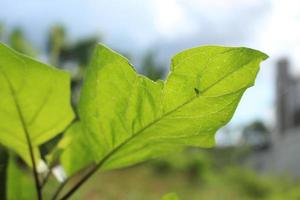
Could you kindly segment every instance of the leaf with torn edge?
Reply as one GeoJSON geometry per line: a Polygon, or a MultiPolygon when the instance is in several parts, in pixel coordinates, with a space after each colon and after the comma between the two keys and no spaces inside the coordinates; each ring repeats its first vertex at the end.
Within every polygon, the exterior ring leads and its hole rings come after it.
{"type": "Polygon", "coordinates": [[[118,168],[132,165],[163,154],[179,150],[186,146],[210,147],[214,145],[214,135],[216,131],[230,120],[245,90],[253,85],[258,71],[260,62],[268,58],[265,54],[249,48],[210,46],[199,47],[184,51],[178,54],[172,59],[171,70],[166,80],[154,82],[146,77],[137,74],[126,58],[102,45],[98,45],[96,49],[91,63],[86,74],[79,104],[79,114],[84,135],[95,160],[103,170],[118,168]]]}

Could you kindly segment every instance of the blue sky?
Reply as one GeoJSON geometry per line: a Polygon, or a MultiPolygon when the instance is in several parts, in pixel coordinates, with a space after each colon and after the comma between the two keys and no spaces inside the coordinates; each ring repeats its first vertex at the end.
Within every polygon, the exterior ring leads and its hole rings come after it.
{"type": "MultiPolygon", "coordinates": [[[[232,125],[250,122],[255,119],[262,119],[269,123],[273,123],[274,115],[274,63],[280,56],[288,56],[292,62],[300,65],[300,46],[300,0],[209,0],[205,1],[197,0],[110,0],[103,1],[97,0],[0,0],[0,20],[8,27],[21,26],[30,40],[37,46],[41,46],[51,25],[58,23],[65,25],[73,40],[90,35],[101,35],[105,44],[117,50],[129,52],[133,57],[133,62],[136,63],[135,58],[141,55],[144,50],[151,48],[157,49],[158,59],[168,67],[170,56],[184,49],[205,44],[214,44],[234,46],[245,46],[258,49],[267,53],[271,58],[263,64],[255,86],[246,92],[231,123],[232,125]]],[[[297,74],[300,70],[295,66],[292,73],[297,74]]]]}

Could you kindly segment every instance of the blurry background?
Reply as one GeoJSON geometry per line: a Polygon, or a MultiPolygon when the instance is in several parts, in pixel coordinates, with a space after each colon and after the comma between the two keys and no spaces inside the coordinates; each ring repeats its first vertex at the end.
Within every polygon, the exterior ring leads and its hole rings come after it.
{"type": "Polygon", "coordinates": [[[209,44],[251,47],[267,53],[270,57],[261,67],[255,86],[246,92],[231,122],[216,135],[217,147],[209,150],[189,149],[182,153],[163,158],[130,168],[97,175],[77,195],[77,199],[133,199],[157,199],[164,193],[175,190],[182,199],[300,199],[300,127],[300,88],[300,0],[142,0],[84,0],[53,0],[49,1],[29,0],[0,0],[0,40],[18,51],[37,58],[55,66],[68,70],[72,73],[73,104],[77,102],[82,77],[95,43],[101,42],[128,57],[140,72],[155,80],[164,78],[168,71],[171,56],[187,48],[209,44]]]}

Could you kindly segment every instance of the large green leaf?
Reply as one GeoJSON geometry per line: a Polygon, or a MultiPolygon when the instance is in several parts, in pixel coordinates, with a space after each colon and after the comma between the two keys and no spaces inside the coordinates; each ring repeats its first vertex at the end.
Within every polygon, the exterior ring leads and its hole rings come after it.
{"type": "Polygon", "coordinates": [[[209,147],[214,145],[214,133],[230,120],[245,90],[254,84],[255,77],[259,69],[259,63],[267,58],[266,54],[247,48],[239,48],[212,46],[206,46],[191,49],[178,54],[172,59],[171,70],[165,82],[161,81],[155,82],[143,76],[138,75],[126,59],[105,46],[98,45],[94,54],[93,59],[87,71],[79,105],[79,112],[84,134],[97,162],[103,163],[102,169],[110,169],[128,166],[165,153],[175,151],[187,145],[203,147],[209,147]]]}
{"type": "Polygon", "coordinates": [[[74,116],[70,103],[70,75],[67,73],[48,66],[16,52],[10,49],[4,45],[0,44],[0,132],[0,143],[13,150],[23,158],[28,163],[30,163],[30,156],[28,146],[28,140],[30,140],[35,152],[37,160],[39,153],[37,149],[38,145],[42,144],[61,132],[70,122],[74,116]]]}

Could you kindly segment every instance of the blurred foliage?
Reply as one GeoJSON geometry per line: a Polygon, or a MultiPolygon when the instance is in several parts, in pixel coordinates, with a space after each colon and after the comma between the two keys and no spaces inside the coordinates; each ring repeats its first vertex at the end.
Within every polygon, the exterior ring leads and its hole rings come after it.
{"type": "Polygon", "coordinates": [[[266,149],[270,147],[270,139],[271,141],[270,134],[270,130],[268,130],[268,129],[262,121],[255,121],[244,127],[243,132],[242,130],[243,142],[244,144],[252,146],[254,149],[255,150],[261,150],[266,149]]]}
{"type": "MultiPolygon", "coordinates": [[[[170,191],[176,191],[181,200],[286,200],[296,200],[300,199],[300,182],[286,177],[277,177],[266,174],[259,174],[253,170],[242,167],[238,159],[234,165],[232,160],[227,165],[221,160],[222,168],[219,160],[212,157],[219,158],[224,155],[222,151],[226,150],[229,155],[230,149],[220,149],[216,151],[192,149],[188,149],[187,151],[165,157],[132,167],[120,170],[98,173],[71,199],[78,200],[98,200],[99,198],[105,200],[119,200],[123,199],[132,200],[156,200],[161,198],[166,193],[170,191]]],[[[24,176],[14,175],[19,182],[15,187],[17,192],[19,184],[32,184],[32,181],[26,169],[24,176]]],[[[57,186],[52,178],[49,183],[51,187],[43,193],[49,196],[57,186]]],[[[12,165],[9,170],[24,170],[21,166],[12,165]]],[[[26,195],[23,190],[17,195],[26,195]]]]}
{"type": "Polygon", "coordinates": [[[56,25],[51,28],[48,38],[47,47],[47,51],[49,55],[51,64],[62,67],[65,63],[71,62],[82,67],[88,64],[90,57],[95,45],[100,41],[99,37],[94,36],[80,40],[76,42],[70,42],[68,37],[67,32],[64,27],[60,25],[56,25]]]}
{"type": "Polygon", "coordinates": [[[89,60],[95,45],[100,41],[100,37],[93,36],[80,40],[76,42],[70,42],[67,32],[64,27],[60,25],[57,25],[52,27],[48,36],[47,47],[47,54],[49,58],[50,63],[55,66],[65,69],[71,72],[72,76],[71,88],[72,90],[72,103],[75,104],[77,103],[79,97],[79,93],[84,72],[89,60]]]}
{"type": "Polygon", "coordinates": [[[159,79],[162,79],[165,72],[164,68],[157,63],[155,59],[155,57],[156,55],[154,50],[150,50],[146,52],[142,59],[141,66],[141,73],[143,74],[149,78],[155,81],[159,79]]]}
{"type": "Polygon", "coordinates": [[[77,63],[81,66],[86,66],[88,63],[93,50],[95,45],[96,45],[99,40],[99,38],[97,37],[92,37],[90,38],[84,39],[77,42],[69,46],[64,46],[66,47],[62,48],[59,60],[63,63],[67,62],[71,60],[77,63]]]}
{"type": "Polygon", "coordinates": [[[60,54],[64,45],[66,45],[66,35],[64,27],[59,25],[56,25],[51,28],[48,38],[47,45],[47,49],[49,56],[50,63],[54,66],[58,66],[58,62],[59,60],[60,54]]]}
{"type": "Polygon", "coordinates": [[[99,173],[88,182],[79,193],[74,196],[74,199],[93,200],[99,198],[107,200],[125,199],[132,200],[156,200],[169,191],[175,191],[182,200],[261,200],[296,200],[300,199],[300,182],[286,177],[278,177],[265,174],[260,174],[250,169],[244,168],[241,159],[246,153],[245,149],[224,148],[213,150],[202,150],[190,148],[181,153],[167,156],[146,163],[125,169],[103,173],[99,173]],[[235,155],[230,158],[226,161],[226,156],[235,155]]]}
{"type": "Polygon", "coordinates": [[[174,172],[181,172],[187,174],[190,182],[206,180],[207,177],[206,177],[209,173],[209,167],[210,169],[212,163],[209,158],[204,154],[196,149],[192,148],[191,148],[187,150],[187,151],[180,154],[169,155],[168,157],[164,157],[159,159],[153,160],[150,164],[153,168],[154,172],[161,176],[174,172]]]}
{"type": "Polygon", "coordinates": [[[20,28],[15,28],[11,33],[9,37],[9,42],[11,47],[21,53],[31,56],[35,57],[37,54],[33,47],[32,46],[25,38],[23,32],[20,28]]]}
{"type": "Polygon", "coordinates": [[[281,200],[287,199],[292,200],[300,199],[299,181],[293,180],[286,177],[278,177],[265,174],[259,174],[256,172],[243,166],[242,158],[246,156],[248,151],[244,148],[220,148],[222,149],[206,150],[191,149],[185,152],[158,161],[154,161],[150,164],[154,167],[154,171],[157,172],[157,167],[163,164],[164,166],[164,173],[157,175],[160,176],[167,173],[171,175],[179,172],[188,179],[187,183],[191,184],[194,190],[190,195],[187,191],[188,185],[182,186],[186,188],[175,190],[186,199],[230,199],[252,199],[281,200]],[[192,171],[191,175],[191,169],[197,169],[192,171]],[[192,174],[193,179],[190,178],[192,174]]]}

